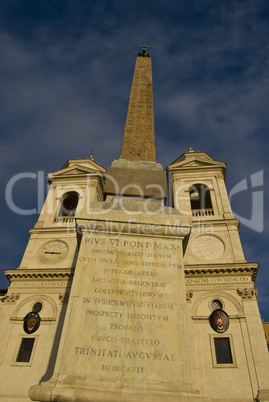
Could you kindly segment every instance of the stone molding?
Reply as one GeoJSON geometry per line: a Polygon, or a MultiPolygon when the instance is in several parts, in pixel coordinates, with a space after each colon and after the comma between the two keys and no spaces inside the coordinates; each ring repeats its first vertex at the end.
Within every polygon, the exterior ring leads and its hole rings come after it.
{"type": "Polygon", "coordinates": [[[187,302],[191,302],[191,300],[193,296],[193,291],[191,290],[187,292],[186,293],[186,300],[187,302]]]}
{"type": "Polygon", "coordinates": [[[5,303],[16,303],[17,299],[18,301],[20,297],[20,293],[11,293],[9,296],[9,294],[5,296],[5,303]]]}
{"type": "Polygon", "coordinates": [[[224,264],[205,264],[185,265],[184,269],[186,277],[206,275],[222,275],[234,273],[235,274],[251,274],[252,281],[255,281],[258,270],[259,264],[257,263],[226,263],[224,264]]]}
{"type": "MultiPolygon", "coordinates": [[[[118,229],[120,224],[120,230],[121,234],[137,234],[141,235],[145,234],[149,237],[157,237],[161,236],[168,237],[179,237],[183,238],[187,236],[190,232],[190,227],[189,225],[181,226],[177,226],[176,221],[171,224],[158,224],[148,221],[143,222],[125,221],[118,221],[116,222],[112,220],[87,220],[86,225],[83,219],[77,219],[77,224],[83,234],[84,232],[95,233],[96,231],[96,227],[103,230],[98,230],[98,233],[109,233],[113,235],[118,233],[117,229],[118,229]]],[[[182,219],[182,225],[186,223],[182,219]]]]}
{"type": "MultiPolygon", "coordinates": [[[[55,317],[42,317],[42,323],[46,323],[55,322],[57,318],[55,317]]],[[[24,321],[24,317],[12,317],[14,316],[10,317],[10,322],[22,322],[24,321]]]]}
{"type": "Polygon", "coordinates": [[[240,297],[241,295],[241,298],[246,300],[250,300],[252,299],[257,300],[258,292],[256,289],[252,288],[245,288],[243,289],[237,289],[237,292],[240,297]]]}
{"type": "Polygon", "coordinates": [[[241,317],[245,316],[244,315],[244,311],[241,304],[234,296],[227,292],[224,292],[218,291],[216,295],[216,291],[210,291],[202,294],[196,299],[193,305],[192,311],[193,317],[199,317],[198,312],[201,304],[205,299],[219,298],[223,299],[223,300],[225,304],[225,300],[229,300],[235,307],[237,311],[237,313],[236,317],[240,316],[241,317]]]}
{"type": "MultiPolygon", "coordinates": [[[[35,303],[36,301],[40,301],[43,303],[47,303],[48,306],[50,306],[49,320],[56,320],[56,319],[58,312],[58,308],[53,298],[44,294],[40,294],[36,295],[37,294],[32,294],[19,302],[15,308],[11,317],[10,318],[11,320],[15,320],[20,319],[21,315],[20,311],[25,305],[35,303]]],[[[42,312],[42,321],[44,317],[42,312]]]]}
{"type": "Polygon", "coordinates": [[[24,280],[41,279],[45,280],[50,279],[60,279],[67,280],[72,278],[73,276],[73,272],[69,269],[40,269],[36,270],[30,269],[18,269],[16,270],[5,270],[4,272],[9,282],[13,282],[15,280],[24,280]]]}
{"type": "MultiPolygon", "coordinates": [[[[40,228],[35,227],[30,229],[28,231],[31,236],[33,235],[37,235],[41,233],[43,234],[47,234],[50,236],[52,236],[56,234],[59,235],[59,234],[63,234],[66,236],[67,232],[70,235],[76,234],[76,226],[74,221],[74,225],[69,225],[74,227],[68,227],[68,231],[65,226],[62,227],[57,225],[44,227],[40,228]]],[[[53,220],[55,217],[56,216],[53,216],[53,220]]]]}
{"type": "MultiPolygon", "coordinates": [[[[207,321],[209,320],[209,316],[200,316],[196,315],[198,316],[191,316],[192,320],[197,321],[207,321]]],[[[241,315],[229,315],[229,320],[235,320],[244,319],[246,316],[243,314],[239,314],[241,315]]]]}
{"type": "Polygon", "coordinates": [[[101,180],[103,184],[103,174],[106,170],[92,159],[88,158],[78,160],[69,160],[62,169],[47,175],[50,184],[55,185],[55,182],[71,180],[74,182],[74,180],[83,179],[90,177],[98,181],[101,180]],[[87,164],[87,166],[84,165],[87,164]]]}
{"type": "Polygon", "coordinates": [[[61,303],[62,304],[66,304],[68,302],[69,298],[69,293],[65,293],[61,292],[60,294],[59,292],[59,299],[61,303]]]}

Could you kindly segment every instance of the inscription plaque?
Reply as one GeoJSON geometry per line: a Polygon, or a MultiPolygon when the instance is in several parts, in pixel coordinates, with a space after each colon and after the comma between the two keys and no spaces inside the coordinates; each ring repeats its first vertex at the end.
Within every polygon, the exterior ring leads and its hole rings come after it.
{"type": "Polygon", "coordinates": [[[144,237],[125,236],[118,238],[103,235],[83,236],[77,267],[77,280],[73,284],[71,296],[73,305],[70,321],[72,327],[68,334],[68,352],[63,355],[63,365],[66,372],[70,372],[70,368],[75,367],[77,374],[85,376],[85,372],[92,378],[100,378],[105,374],[106,379],[118,377],[122,379],[126,378],[141,381],[146,377],[152,381],[179,381],[183,355],[181,348],[181,330],[179,324],[185,297],[183,282],[183,271],[181,263],[181,241],[172,239],[167,240],[144,237]],[[170,336],[168,332],[177,330],[178,337],[170,336]]]}

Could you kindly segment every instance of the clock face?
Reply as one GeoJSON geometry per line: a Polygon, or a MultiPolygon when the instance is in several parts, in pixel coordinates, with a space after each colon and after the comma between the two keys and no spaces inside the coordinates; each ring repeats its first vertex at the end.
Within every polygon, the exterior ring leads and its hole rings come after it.
{"type": "Polygon", "coordinates": [[[42,264],[56,264],[60,262],[67,256],[68,252],[68,246],[65,242],[57,240],[53,240],[45,243],[38,249],[37,253],[37,257],[38,261],[42,264]]]}
{"type": "Polygon", "coordinates": [[[211,235],[205,235],[197,238],[194,242],[192,246],[192,253],[197,257],[204,260],[215,260],[219,258],[223,255],[224,251],[224,245],[220,239],[215,236],[211,235]]]}

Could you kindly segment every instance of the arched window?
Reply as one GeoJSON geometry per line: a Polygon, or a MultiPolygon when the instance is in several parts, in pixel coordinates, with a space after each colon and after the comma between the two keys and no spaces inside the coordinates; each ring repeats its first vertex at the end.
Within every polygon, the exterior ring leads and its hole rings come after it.
{"type": "Polygon", "coordinates": [[[77,205],[78,205],[79,195],[78,193],[74,191],[70,191],[70,192],[64,194],[61,199],[61,207],[60,211],[59,216],[74,216],[76,211],[77,205]]]}
{"type": "Polygon", "coordinates": [[[210,216],[214,215],[210,193],[208,186],[207,185],[198,183],[200,184],[195,184],[190,187],[190,200],[192,212],[193,217],[194,216],[210,216]]]}

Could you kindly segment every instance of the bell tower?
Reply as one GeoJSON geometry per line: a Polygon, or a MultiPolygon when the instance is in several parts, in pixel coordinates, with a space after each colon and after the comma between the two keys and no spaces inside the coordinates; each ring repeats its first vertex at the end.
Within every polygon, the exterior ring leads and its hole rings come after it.
{"type": "Polygon", "coordinates": [[[187,152],[180,157],[167,168],[172,175],[172,190],[173,204],[174,208],[178,210],[180,214],[189,216],[192,220],[192,231],[191,236],[184,260],[186,264],[207,262],[214,261],[220,263],[243,263],[245,261],[238,231],[239,225],[239,221],[234,218],[231,209],[225,184],[226,164],[216,161],[204,152],[196,151],[190,148],[187,152]]]}
{"type": "Polygon", "coordinates": [[[268,352],[265,345],[263,329],[257,302],[257,292],[254,286],[259,264],[245,260],[239,234],[239,222],[232,213],[225,184],[226,164],[216,161],[204,152],[196,151],[190,148],[168,167],[173,206],[180,214],[191,217],[191,231],[184,259],[187,304],[193,357],[192,362],[197,361],[192,370],[196,374],[197,388],[214,401],[217,396],[225,395],[222,400],[237,401],[235,393],[245,400],[249,397],[260,401],[269,401],[268,375],[263,369],[268,363],[268,352]],[[225,381],[220,381],[219,374],[225,381]],[[259,399],[255,399],[259,395],[259,399]]]}
{"type": "Polygon", "coordinates": [[[103,175],[105,170],[90,157],[83,159],[69,160],[61,170],[47,175],[50,184],[47,197],[35,227],[29,230],[30,237],[20,265],[16,270],[6,270],[5,274],[10,283],[8,291],[1,309],[1,327],[0,400],[7,401],[29,401],[28,390],[35,382],[51,377],[57,353],[75,268],[77,261],[79,244],[77,235],[76,218],[82,208],[90,208],[91,203],[104,200],[103,190],[104,186],[103,175]],[[16,384],[12,382],[17,378],[16,384]]]}

